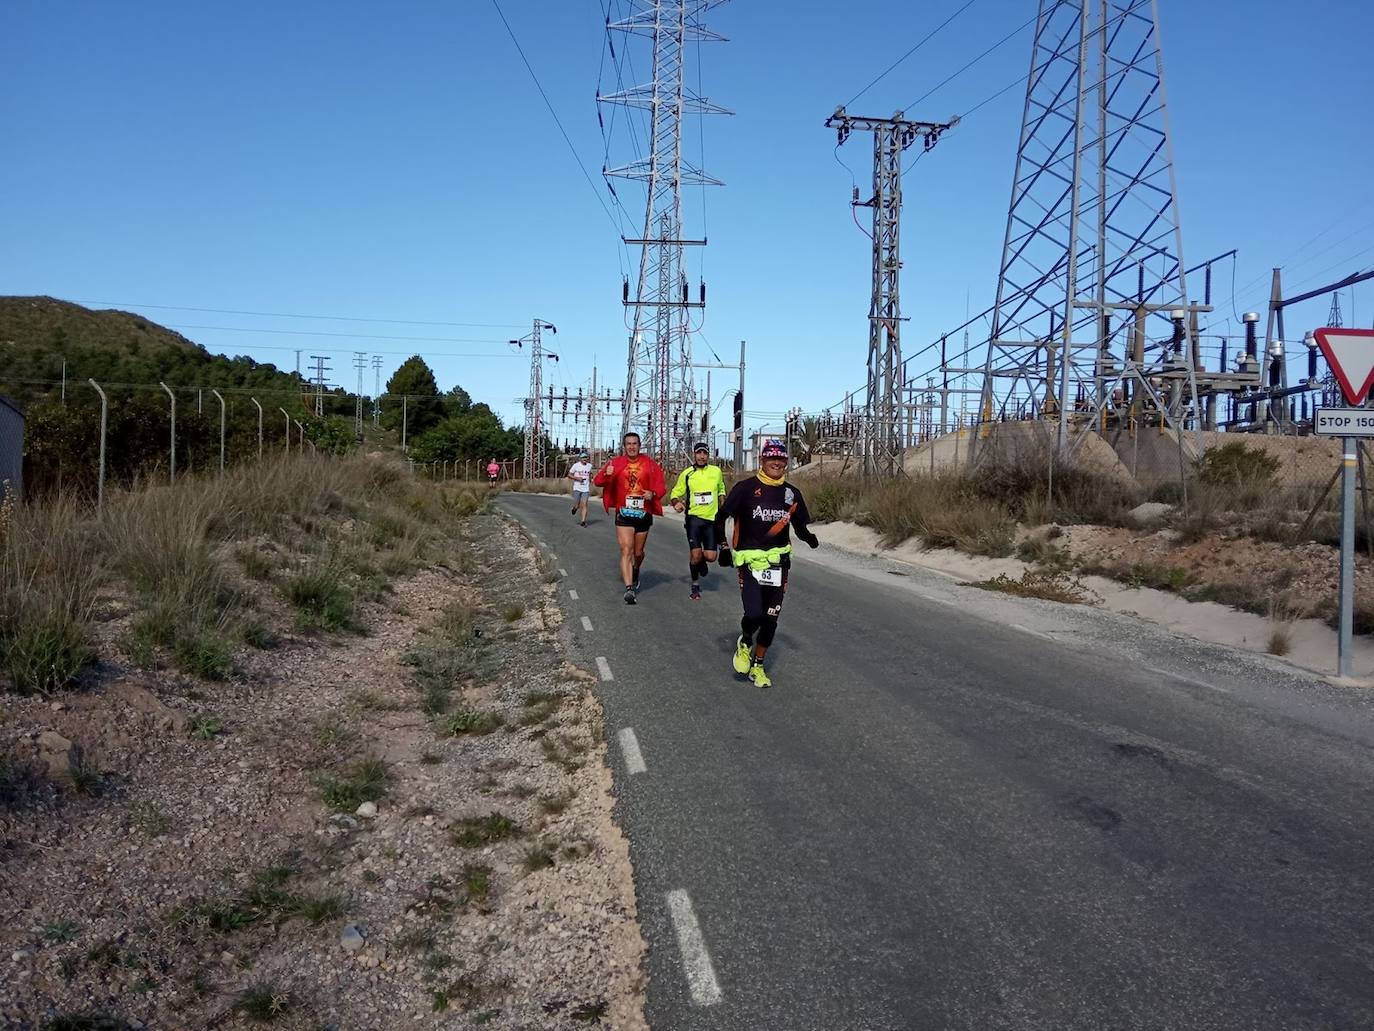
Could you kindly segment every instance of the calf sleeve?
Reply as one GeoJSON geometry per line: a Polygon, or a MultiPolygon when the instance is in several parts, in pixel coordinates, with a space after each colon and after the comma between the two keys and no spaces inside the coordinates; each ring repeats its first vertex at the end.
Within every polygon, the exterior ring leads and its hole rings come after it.
{"type": "Polygon", "coordinates": [[[752,617],[746,614],[741,620],[742,635],[745,643],[752,645],[754,641],[755,634],[759,629],[762,623],[762,619],[758,617],[752,617]]]}

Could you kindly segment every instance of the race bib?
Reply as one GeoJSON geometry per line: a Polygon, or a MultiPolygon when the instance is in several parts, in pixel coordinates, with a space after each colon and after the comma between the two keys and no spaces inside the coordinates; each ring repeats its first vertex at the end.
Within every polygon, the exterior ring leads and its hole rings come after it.
{"type": "Polygon", "coordinates": [[[644,498],[640,497],[629,497],[625,499],[623,509],[628,512],[637,512],[639,515],[643,513],[645,506],[644,498]]]}
{"type": "Polygon", "coordinates": [[[778,587],[782,586],[782,571],[780,567],[771,566],[764,569],[758,570],[751,570],[752,574],[758,583],[764,586],[778,587]]]}
{"type": "Polygon", "coordinates": [[[709,506],[712,502],[715,495],[711,492],[693,492],[692,499],[691,505],[695,506],[709,506]]]}

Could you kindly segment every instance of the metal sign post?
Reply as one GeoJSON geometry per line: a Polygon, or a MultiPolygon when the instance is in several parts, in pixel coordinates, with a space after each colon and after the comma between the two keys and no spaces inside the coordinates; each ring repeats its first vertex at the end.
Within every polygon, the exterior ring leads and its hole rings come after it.
{"type": "Polygon", "coordinates": [[[1355,508],[1357,457],[1360,436],[1374,436],[1374,411],[1362,407],[1374,383],[1374,331],[1329,327],[1315,330],[1314,336],[1350,408],[1319,410],[1313,429],[1320,435],[1340,436],[1342,443],[1342,469],[1341,538],[1339,576],[1338,651],[1338,675],[1343,678],[1353,676],[1353,635],[1355,508]]]}

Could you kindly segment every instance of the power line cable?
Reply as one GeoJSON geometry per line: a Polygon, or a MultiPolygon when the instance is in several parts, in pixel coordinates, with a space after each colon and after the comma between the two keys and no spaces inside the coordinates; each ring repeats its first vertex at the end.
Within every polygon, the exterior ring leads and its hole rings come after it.
{"type": "Polygon", "coordinates": [[[338,333],[331,332],[245,327],[215,326],[192,324],[168,324],[168,328],[176,329],[207,330],[243,333],[377,340],[458,343],[479,343],[504,344],[508,341],[491,338],[457,338],[393,335],[338,333]]]}
{"type": "Polygon", "coordinates": [[[314,320],[359,322],[385,324],[464,328],[494,328],[505,329],[522,328],[523,324],[503,324],[412,320],[333,315],[321,315],[275,312],[266,312],[242,310],[98,300],[72,302],[88,306],[107,305],[119,308],[127,308],[184,311],[265,317],[303,319],[314,320]]]}
{"type": "Polygon", "coordinates": [[[585,179],[595,196],[599,205],[619,235],[624,236],[624,226],[613,214],[601,196],[601,191],[597,189],[560,119],[501,8],[498,0],[491,1],[517,50],[527,70],[585,179]]]}
{"type": "Polygon", "coordinates": [[[967,0],[937,27],[920,40],[851,98],[841,106],[847,107],[864,94],[927,43],[944,28],[975,3],[978,0],[967,0]]]}
{"type": "Polygon", "coordinates": [[[991,46],[986,49],[907,106],[905,110],[915,109],[918,105],[933,95],[950,82],[970,69],[1017,36],[1028,27],[1036,22],[1038,15],[1031,17],[991,46]]]}

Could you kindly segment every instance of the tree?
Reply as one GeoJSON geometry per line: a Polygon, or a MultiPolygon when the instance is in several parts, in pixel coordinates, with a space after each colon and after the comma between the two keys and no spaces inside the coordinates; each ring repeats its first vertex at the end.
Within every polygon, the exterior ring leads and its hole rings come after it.
{"type": "Polygon", "coordinates": [[[389,397],[381,417],[382,426],[399,431],[404,410],[406,420],[407,436],[415,436],[436,425],[445,417],[444,403],[440,396],[433,372],[422,358],[417,355],[406,360],[387,381],[386,392],[389,397]],[[402,396],[406,398],[403,405],[402,396]]]}
{"type": "Polygon", "coordinates": [[[815,417],[804,417],[793,437],[793,443],[801,453],[799,457],[804,465],[813,459],[816,450],[822,440],[819,420],[815,417]]]}
{"type": "Polygon", "coordinates": [[[444,395],[444,405],[446,413],[449,417],[465,414],[472,408],[472,402],[470,394],[460,386],[456,385],[444,395]]]}

